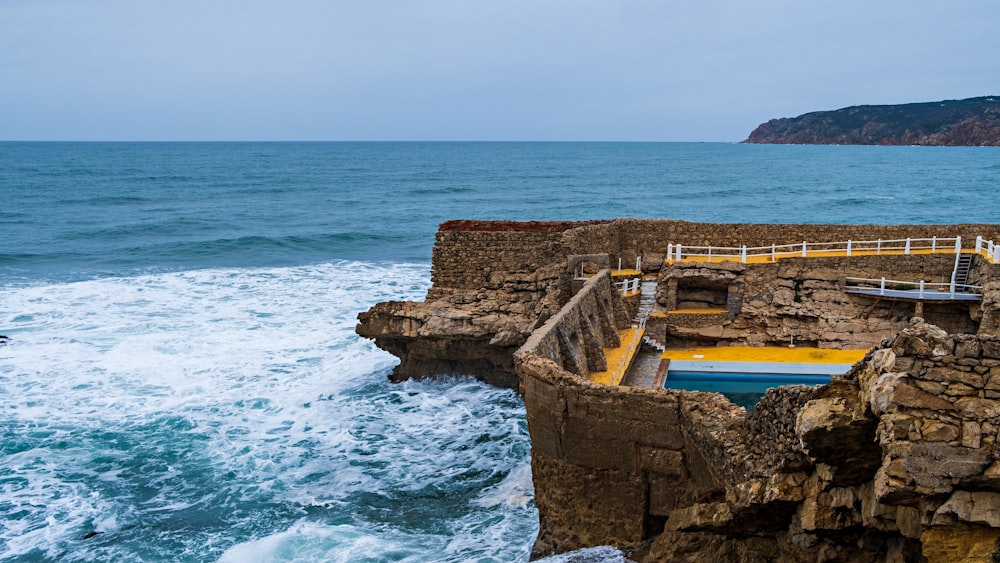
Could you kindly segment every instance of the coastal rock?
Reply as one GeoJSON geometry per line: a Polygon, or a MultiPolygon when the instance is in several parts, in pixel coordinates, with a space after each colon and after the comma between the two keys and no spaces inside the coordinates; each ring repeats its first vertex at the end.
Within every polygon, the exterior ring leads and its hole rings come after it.
{"type": "Polygon", "coordinates": [[[793,118],[773,119],[757,127],[744,142],[752,143],[893,145],[986,146],[1000,146],[1000,97],[985,96],[970,99],[895,105],[873,105],[853,106],[831,111],[812,112],[793,118]]]}
{"type": "Polygon", "coordinates": [[[942,561],[953,555],[984,562],[996,554],[996,495],[1000,495],[1000,335],[1000,267],[974,254],[968,276],[983,288],[983,304],[894,302],[845,292],[845,277],[876,279],[889,273],[900,280],[948,279],[956,262],[953,254],[785,257],[775,262],[677,262],[662,258],[655,273],[641,257],[650,252],[665,257],[664,247],[798,245],[804,240],[890,240],[962,234],[1000,240],[1000,227],[987,225],[951,226],[717,225],[623,219],[607,222],[547,227],[468,222],[439,231],[432,272],[434,283],[423,303],[385,303],[361,314],[357,331],[401,358],[393,378],[465,372],[522,391],[531,440],[532,473],[540,522],[534,557],[606,544],[627,550],[634,561],[942,561]],[[821,387],[784,386],[768,390],[750,413],[716,393],[598,384],[591,378],[609,368],[611,354],[635,325],[640,297],[623,295],[614,284],[635,273],[612,275],[608,264],[645,263],[644,274],[656,274],[656,304],[644,323],[647,339],[672,346],[721,345],[872,349],[844,375],[821,387]],[[669,308],[682,304],[692,309],[676,313],[669,308]]]}

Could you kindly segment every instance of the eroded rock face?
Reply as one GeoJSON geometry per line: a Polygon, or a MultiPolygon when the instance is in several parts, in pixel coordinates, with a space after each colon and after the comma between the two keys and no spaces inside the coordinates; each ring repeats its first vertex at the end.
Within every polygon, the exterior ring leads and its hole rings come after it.
{"type": "Polygon", "coordinates": [[[995,446],[1000,424],[1000,397],[985,396],[1000,360],[992,357],[993,337],[950,334],[919,320],[866,356],[848,375],[818,389],[794,386],[770,390],[753,413],[747,413],[716,394],[602,387],[584,381],[533,352],[530,340],[517,354],[532,438],[534,474],[542,529],[535,547],[536,556],[608,543],[632,551],[636,561],[990,561],[1000,534],[1000,457],[995,446]]]}
{"type": "Polygon", "coordinates": [[[432,291],[425,302],[383,302],[358,315],[359,323],[356,330],[359,335],[374,339],[376,345],[400,358],[401,362],[393,371],[393,378],[397,380],[447,374],[474,375],[497,386],[513,388],[518,385],[513,363],[513,353],[542,321],[558,312],[562,302],[563,264],[556,264],[533,272],[509,273],[494,273],[485,287],[474,290],[457,289],[432,291]]]}

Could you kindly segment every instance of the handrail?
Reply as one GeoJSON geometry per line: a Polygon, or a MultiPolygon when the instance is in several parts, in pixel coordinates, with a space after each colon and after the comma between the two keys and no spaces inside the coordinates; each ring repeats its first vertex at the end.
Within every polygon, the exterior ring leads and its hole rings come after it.
{"type": "Polygon", "coordinates": [[[745,245],[737,247],[727,246],[700,246],[668,243],[666,261],[673,262],[686,260],[693,261],[721,262],[730,259],[745,263],[759,259],[772,262],[789,257],[815,257],[827,255],[900,255],[944,253],[949,254],[973,253],[983,256],[992,263],[1000,263],[1000,245],[977,235],[975,248],[963,248],[962,237],[935,237],[928,238],[885,239],[854,241],[810,242],[751,247],[745,245]]]}
{"type": "Polygon", "coordinates": [[[639,292],[641,278],[633,278],[624,280],[618,282],[614,282],[614,285],[619,288],[622,296],[626,296],[630,294],[639,292]]]}
{"type": "Polygon", "coordinates": [[[886,295],[886,291],[917,291],[919,296],[923,296],[926,291],[940,291],[944,289],[949,294],[962,293],[968,293],[977,294],[982,290],[982,286],[966,284],[958,284],[953,281],[949,283],[927,283],[923,280],[917,281],[895,280],[884,278],[880,279],[845,277],[845,289],[878,289],[880,295],[886,295]]]}

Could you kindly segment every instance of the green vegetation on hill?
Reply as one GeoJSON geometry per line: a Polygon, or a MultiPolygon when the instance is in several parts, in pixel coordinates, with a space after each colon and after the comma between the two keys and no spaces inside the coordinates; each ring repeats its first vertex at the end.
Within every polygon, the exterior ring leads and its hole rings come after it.
{"type": "Polygon", "coordinates": [[[773,119],[757,127],[744,143],[800,144],[914,145],[955,146],[1000,146],[1000,96],[987,96],[968,99],[894,105],[871,105],[853,106],[836,110],[807,113],[794,118],[773,119]]]}

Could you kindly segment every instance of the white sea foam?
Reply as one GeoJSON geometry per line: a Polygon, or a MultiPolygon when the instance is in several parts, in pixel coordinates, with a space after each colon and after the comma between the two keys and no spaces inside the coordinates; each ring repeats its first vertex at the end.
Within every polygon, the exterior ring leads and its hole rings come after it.
{"type": "Polygon", "coordinates": [[[629,561],[621,551],[613,547],[607,546],[601,546],[579,550],[536,560],[536,563],[625,563],[629,561]]]}
{"type": "Polygon", "coordinates": [[[523,408],[515,394],[466,379],[388,384],[385,375],[396,360],[354,334],[355,315],[380,300],[421,298],[428,284],[425,265],[338,264],[263,270],[209,270],[6,289],[0,297],[0,330],[12,340],[0,349],[0,434],[6,461],[0,472],[0,558],[23,556],[83,560],[135,558],[201,560],[226,553],[223,559],[248,560],[248,553],[264,553],[258,560],[440,560],[519,560],[536,532],[523,408]]]}

